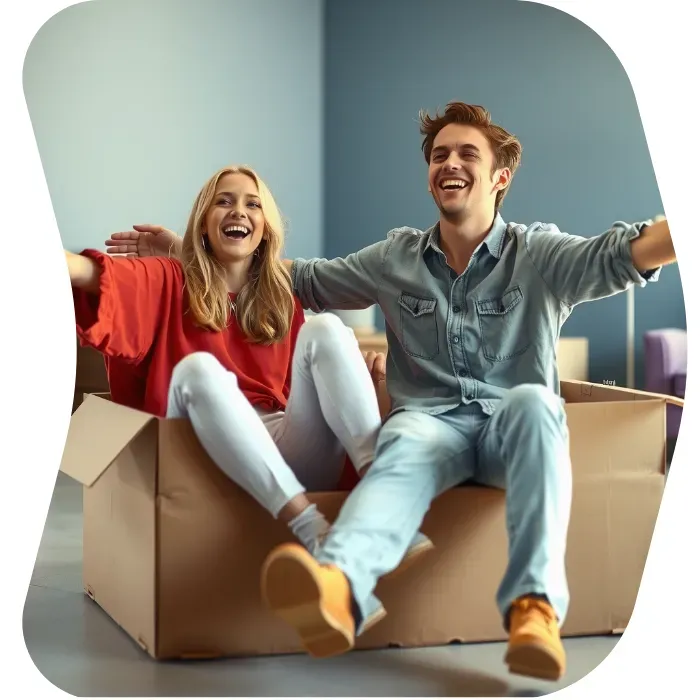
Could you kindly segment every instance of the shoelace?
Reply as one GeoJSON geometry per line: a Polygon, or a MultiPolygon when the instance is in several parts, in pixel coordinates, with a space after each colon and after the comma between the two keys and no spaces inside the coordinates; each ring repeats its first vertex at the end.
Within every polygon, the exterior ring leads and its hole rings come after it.
{"type": "Polygon", "coordinates": [[[514,613],[519,613],[524,617],[526,622],[535,618],[538,622],[541,618],[550,630],[554,630],[556,623],[556,617],[550,605],[544,601],[532,598],[522,598],[514,602],[514,613]]]}

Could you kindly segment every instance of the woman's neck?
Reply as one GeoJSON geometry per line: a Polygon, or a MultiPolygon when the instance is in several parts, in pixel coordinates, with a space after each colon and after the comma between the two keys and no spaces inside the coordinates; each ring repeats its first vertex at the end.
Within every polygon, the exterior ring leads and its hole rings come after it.
{"type": "Polygon", "coordinates": [[[238,294],[248,281],[252,257],[249,257],[244,260],[229,263],[225,266],[226,282],[229,293],[233,293],[238,294]]]}

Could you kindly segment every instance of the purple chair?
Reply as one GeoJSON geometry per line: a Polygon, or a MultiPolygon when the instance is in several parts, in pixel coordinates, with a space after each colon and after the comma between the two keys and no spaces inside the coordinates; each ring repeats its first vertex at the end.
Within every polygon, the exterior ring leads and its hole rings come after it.
{"type": "MultiPolygon", "coordinates": [[[[687,367],[687,334],[685,330],[677,329],[660,329],[644,333],[645,390],[650,392],[661,393],[685,399],[685,394],[687,367]]],[[[674,405],[667,405],[667,439],[677,440],[682,413],[682,408],[674,405]]]]}

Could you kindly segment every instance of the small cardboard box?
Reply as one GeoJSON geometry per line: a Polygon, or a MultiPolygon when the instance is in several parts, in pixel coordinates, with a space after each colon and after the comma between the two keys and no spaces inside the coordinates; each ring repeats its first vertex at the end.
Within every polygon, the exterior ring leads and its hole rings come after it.
{"type": "MultiPolygon", "coordinates": [[[[108,398],[90,395],[73,415],[60,470],[84,484],[83,578],[85,591],[153,658],[193,658],[290,653],[301,650],[293,631],[269,613],[260,600],[259,575],[264,558],[275,545],[292,538],[286,527],[273,519],[209,460],[187,420],[161,419],[114,404],[108,398]]],[[[632,613],[664,488],[666,402],[679,402],[671,397],[573,381],[561,382],[570,432],[574,482],[572,515],[568,539],[567,569],[572,600],[563,635],[604,634],[623,631],[632,613]]],[[[410,647],[505,639],[494,596],[506,564],[507,546],[503,491],[467,485],[449,491],[435,501],[422,526],[438,548],[403,574],[380,581],[377,592],[390,615],[358,641],[357,648],[410,647]]],[[[328,518],[334,519],[347,494],[336,492],[310,494],[328,518]]],[[[387,406],[384,387],[379,385],[380,404],[387,406]]]]}

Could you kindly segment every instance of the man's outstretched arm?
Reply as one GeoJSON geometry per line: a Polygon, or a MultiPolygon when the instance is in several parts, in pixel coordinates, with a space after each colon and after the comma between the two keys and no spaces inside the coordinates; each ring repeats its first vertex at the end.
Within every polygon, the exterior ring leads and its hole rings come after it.
{"type": "Polygon", "coordinates": [[[628,224],[624,222],[617,222],[605,233],[589,238],[562,233],[552,224],[538,226],[528,232],[526,244],[531,260],[548,287],[559,300],[569,305],[603,298],[622,292],[634,283],[641,286],[657,279],[661,268],[677,261],[668,224],[663,221],[628,224]]]}
{"type": "MultiPolygon", "coordinates": [[[[329,260],[323,258],[282,260],[292,279],[294,291],[304,307],[318,312],[328,308],[349,309],[361,309],[376,303],[380,281],[383,274],[383,263],[390,241],[388,239],[367,247],[346,257],[329,260]]],[[[160,225],[142,224],[134,226],[132,231],[114,233],[105,243],[108,254],[132,257],[180,257],[183,239],[174,232],[160,225]]]]}

